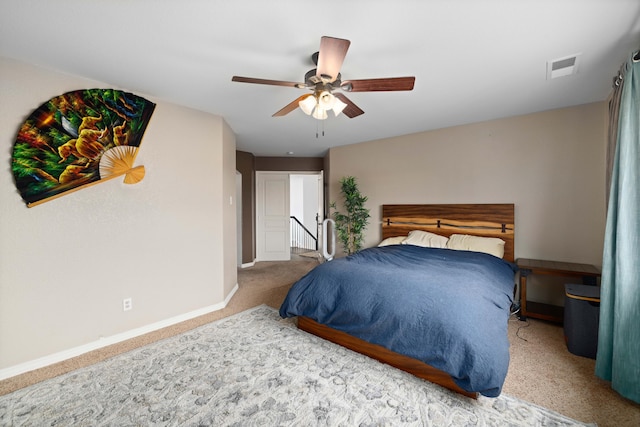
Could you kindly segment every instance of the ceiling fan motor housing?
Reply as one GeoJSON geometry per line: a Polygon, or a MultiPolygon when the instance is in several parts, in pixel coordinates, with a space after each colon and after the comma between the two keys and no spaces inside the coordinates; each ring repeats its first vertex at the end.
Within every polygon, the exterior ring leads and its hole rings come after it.
{"type": "Polygon", "coordinates": [[[321,77],[317,76],[317,69],[313,69],[308,71],[305,75],[304,81],[309,88],[317,87],[318,84],[321,84],[328,89],[339,88],[341,84],[341,74],[339,73],[335,81],[331,82],[331,76],[325,76],[321,77]]]}

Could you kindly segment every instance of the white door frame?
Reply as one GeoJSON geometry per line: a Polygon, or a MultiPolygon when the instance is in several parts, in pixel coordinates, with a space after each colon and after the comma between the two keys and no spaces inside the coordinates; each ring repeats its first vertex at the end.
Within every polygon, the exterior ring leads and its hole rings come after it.
{"type": "Polygon", "coordinates": [[[317,222],[317,228],[318,250],[320,254],[322,253],[324,240],[322,225],[325,218],[324,215],[324,175],[323,171],[318,172],[320,173],[316,173],[318,176],[318,193],[317,222]]]}

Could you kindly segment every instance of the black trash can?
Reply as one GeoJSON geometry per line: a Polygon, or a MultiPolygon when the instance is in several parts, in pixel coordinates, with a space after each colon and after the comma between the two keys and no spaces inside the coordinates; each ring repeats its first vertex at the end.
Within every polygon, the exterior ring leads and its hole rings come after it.
{"type": "Polygon", "coordinates": [[[569,284],[565,284],[565,291],[564,324],[564,335],[568,350],[572,353],[581,356],[595,359],[597,351],[599,320],[600,298],[600,286],[569,284]]]}

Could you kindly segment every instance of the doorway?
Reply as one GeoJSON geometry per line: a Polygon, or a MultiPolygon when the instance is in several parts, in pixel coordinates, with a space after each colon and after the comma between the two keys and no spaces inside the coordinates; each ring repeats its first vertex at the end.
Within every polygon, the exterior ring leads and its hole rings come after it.
{"type": "Polygon", "coordinates": [[[321,217],[322,195],[321,180],[322,176],[315,174],[290,174],[290,208],[291,254],[301,254],[309,252],[316,252],[319,248],[319,240],[321,228],[319,226],[322,222],[321,217]]]}

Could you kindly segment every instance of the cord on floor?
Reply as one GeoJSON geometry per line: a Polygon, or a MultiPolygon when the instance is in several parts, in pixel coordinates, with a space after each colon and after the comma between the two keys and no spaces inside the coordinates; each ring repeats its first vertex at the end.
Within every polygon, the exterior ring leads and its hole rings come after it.
{"type": "Polygon", "coordinates": [[[524,324],[519,325],[516,331],[516,337],[526,342],[528,342],[528,340],[524,338],[519,335],[521,329],[529,327],[530,325],[529,321],[526,319],[522,319],[518,317],[517,316],[520,311],[520,307],[518,304],[517,307],[514,312],[514,307],[512,307],[512,310],[510,314],[510,322],[515,315],[515,319],[524,324]]]}

